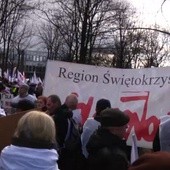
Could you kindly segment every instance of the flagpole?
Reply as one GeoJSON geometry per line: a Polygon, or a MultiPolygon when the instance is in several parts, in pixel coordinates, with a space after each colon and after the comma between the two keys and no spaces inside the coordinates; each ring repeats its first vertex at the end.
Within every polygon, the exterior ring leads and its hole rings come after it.
{"type": "Polygon", "coordinates": [[[139,158],[138,150],[137,146],[137,142],[135,133],[133,133],[132,136],[132,142],[131,155],[131,164],[139,158]]]}

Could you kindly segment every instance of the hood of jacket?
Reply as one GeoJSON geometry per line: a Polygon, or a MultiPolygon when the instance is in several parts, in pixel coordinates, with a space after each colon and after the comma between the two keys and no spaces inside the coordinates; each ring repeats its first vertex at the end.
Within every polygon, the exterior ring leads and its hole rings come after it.
{"type": "Polygon", "coordinates": [[[58,158],[58,154],[56,150],[54,149],[40,149],[23,147],[12,145],[11,145],[4,148],[1,153],[0,162],[0,169],[9,170],[52,170],[58,170],[58,166],[57,162],[58,158]]]}

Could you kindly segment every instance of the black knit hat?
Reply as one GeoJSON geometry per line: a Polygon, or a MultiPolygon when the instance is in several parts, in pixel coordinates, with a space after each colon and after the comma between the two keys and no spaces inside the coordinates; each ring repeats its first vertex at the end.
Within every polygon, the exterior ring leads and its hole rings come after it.
{"type": "Polygon", "coordinates": [[[96,110],[97,112],[101,112],[103,110],[107,108],[111,108],[111,104],[109,100],[105,99],[99,99],[96,104],[96,110]]]}
{"type": "Polygon", "coordinates": [[[100,116],[95,116],[97,117],[93,118],[101,123],[101,126],[106,127],[119,127],[127,124],[128,123],[130,119],[128,115],[118,109],[106,108],[108,109],[104,109],[100,114],[100,116]]]}

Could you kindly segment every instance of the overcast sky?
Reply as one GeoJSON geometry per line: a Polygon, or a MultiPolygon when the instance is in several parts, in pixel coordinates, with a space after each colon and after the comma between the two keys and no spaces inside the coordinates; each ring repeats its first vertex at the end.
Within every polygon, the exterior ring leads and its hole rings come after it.
{"type": "MultiPolygon", "coordinates": [[[[135,7],[138,12],[138,15],[140,15],[141,20],[144,21],[145,24],[151,25],[155,24],[155,22],[162,26],[170,29],[170,0],[166,0],[166,1],[162,7],[161,9],[161,6],[164,0],[126,0],[128,1],[135,7]]],[[[51,0],[45,1],[45,0],[41,0],[41,2],[45,2],[45,7],[49,6],[46,4],[51,0]]]]}
{"type": "Polygon", "coordinates": [[[141,20],[142,20],[147,24],[154,24],[155,22],[162,26],[163,27],[170,28],[170,0],[166,0],[166,1],[162,7],[161,9],[161,5],[164,0],[127,0],[130,1],[137,10],[140,16],[141,16],[141,20]]]}
{"type": "MultiPolygon", "coordinates": [[[[143,24],[150,25],[154,25],[155,23],[155,22],[161,26],[163,28],[165,28],[170,31],[170,0],[166,0],[166,1],[162,7],[161,9],[162,2],[165,0],[126,0],[128,1],[136,8],[137,12],[140,17],[139,18],[145,23],[143,24]]],[[[51,1],[50,0],[46,1],[44,0],[45,2],[45,7],[47,7],[47,2],[51,1]]],[[[38,19],[37,18],[37,16],[34,16],[34,20],[38,19]]],[[[34,21],[35,24],[40,23],[34,21]]],[[[40,21],[40,18],[38,17],[39,18],[38,21],[40,21]]]]}

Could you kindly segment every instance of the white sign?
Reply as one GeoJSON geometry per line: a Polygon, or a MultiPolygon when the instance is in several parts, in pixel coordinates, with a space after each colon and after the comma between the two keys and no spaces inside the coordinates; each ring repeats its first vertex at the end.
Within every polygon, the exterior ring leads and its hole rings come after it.
{"type": "Polygon", "coordinates": [[[136,134],[138,147],[139,146],[151,148],[153,139],[160,121],[159,116],[170,114],[170,67],[162,68],[129,69],[120,69],[101,67],[78,64],[65,62],[53,61],[48,61],[46,71],[45,80],[44,95],[48,96],[52,94],[57,94],[60,98],[63,103],[66,97],[71,93],[75,93],[78,95],[79,103],[78,108],[81,109],[82,114],[82,118],[83,124],[88,116],[92,116],[95,112],[95,108],[97,100],[104,98],[109,99],[111,102],[112,108],[118,108],[121,110],[126,112],[130,117],[129,127],[128,127],[126,136],[128,140],[129,145],[132,132],[136,134]]]}
{"type": "Polygon", "coordinates": [[[11,99],[14,97],[13,94],[1,93],[0,94],[1,101],[0,99],[1,102],[0,103],[1,108],[3,108],[4,109],[6,114],[8,115],[11,114],[11,99]]]}
{"type": "Polygon", "coordinates": [[[13,98],[13,94],[1,93],[0,92],[1,102],[1,107],[5,109],[10,108],[11,108],[11,99],[13,98]]]}

